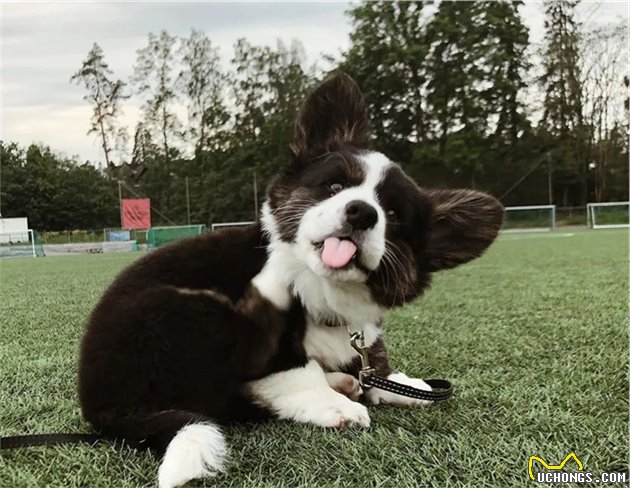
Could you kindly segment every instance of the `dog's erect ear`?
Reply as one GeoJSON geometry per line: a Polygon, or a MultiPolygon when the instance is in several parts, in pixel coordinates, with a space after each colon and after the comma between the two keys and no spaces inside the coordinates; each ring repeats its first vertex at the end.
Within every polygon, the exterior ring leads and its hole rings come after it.
{"type": "Polygon", "coordinates": [[[431,231],[428,237],[427,254],[430,271],[435,271],[451,268],[480,256],[495,239],[503,222],[504,209],[500,202],[490,195],[476,191],[475,190],[429,190],[428,196],[432,203],[431,231]]]}
{"type": "Polygon", "coordinates": [[[295,159],[311,158],[327,152],[334,151],[345,145],[349,145],[358,148],[366,148],[368,141],[368,122],[364,98],[354,80],[346,74],[339,74],[325,81],[310,94],[302,107],[296,123],[296,132],[294,140],[290,147],[295,159]]]}

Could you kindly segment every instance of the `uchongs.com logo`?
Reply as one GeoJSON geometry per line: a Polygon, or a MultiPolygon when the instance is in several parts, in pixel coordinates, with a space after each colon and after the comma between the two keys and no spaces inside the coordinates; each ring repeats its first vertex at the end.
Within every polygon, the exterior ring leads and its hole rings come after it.
{"type": "Polygon", "coordinates": [[[528,464],[528,469],[529,477],[534,481],[541,483],[555,484],[562,483],[625,483],[628,478],[628,473],[620,472],[605,472],[598,476],[590,472],[584,470],[584,465],[574,452],[570,452],[560,464],[555,465],[549,464],[539,456],[530,456],[528,464]],[[578,471],[563,471],[569,462],[569,467],[575,466],[578,471]],[[539,464],[541,469],[535,472],[534,468],[535,463],[539,464]]]}

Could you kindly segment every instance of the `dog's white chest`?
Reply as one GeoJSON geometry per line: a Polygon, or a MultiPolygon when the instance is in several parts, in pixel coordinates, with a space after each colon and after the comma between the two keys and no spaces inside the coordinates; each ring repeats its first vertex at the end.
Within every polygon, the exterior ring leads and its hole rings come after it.
{"type": "Polygon", "coordinates": [[[307,326],[304,341],[304,346],[308,357],[315,359],[327,370],[336,371],[351,362],[359,354],[351,347],[349,330],[353,332],[363,331],[367,347],[374,343],[380,334],[379,324],[385,312],[380,306],[373,301],[368,288],[362,283],[330,283],[307,271],[297,274],[293,281],[293,293],[301,302],[305,309],[307,326]],[[332,327],[326,324],[339,324],[332,327]]]}
{"type": "Polygon", "coordinates": [[[321,278],[308,270],[295,274],[292,280],[292,289],[293,293],[303,305],[309,317],[316,322],[323,322],[338,323],[344,325],[352,332],[363,330],[369,325],[379,323],[385,314],[385,310],[373,301],[369,288],[363,283],[341,282],[331,282],[321,278]]]}
{"type": "MultiPolygon", "coordinates": [[[[336,371],[340,369],[351,362],[358,354],[350,344],[350,337],[347,329],[343,326],[337,326],[333,327],[317,323],[312,317],[307,317],[307,326],[303,344],[307,355],[311,359],[316,359],[325,370],[336,371]]],[[[380,327],[370,324],[363,329],[366,344],[368,347],[374,343],[380,334],[380,327]]]]}

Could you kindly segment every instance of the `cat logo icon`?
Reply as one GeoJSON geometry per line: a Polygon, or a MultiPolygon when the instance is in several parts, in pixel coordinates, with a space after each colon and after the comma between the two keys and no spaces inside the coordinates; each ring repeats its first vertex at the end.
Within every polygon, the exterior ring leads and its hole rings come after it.
{"type": "Polygon", "coordinates": [[[544,460],[537,456],[530,456],[528,464],[528,469],[529,475],[532,480],[536,480],[533,471],[533,466],[534,460],[538,462],[545,468],[549,470],[562,470],[566,464],[570,459],[573,459],[577,465],[579,471],[583,471],[584,468],[582,463],[579,459],[574,452],[570,452],[565,458],[559,465],[551,465],[547,464],[544,460]]]}

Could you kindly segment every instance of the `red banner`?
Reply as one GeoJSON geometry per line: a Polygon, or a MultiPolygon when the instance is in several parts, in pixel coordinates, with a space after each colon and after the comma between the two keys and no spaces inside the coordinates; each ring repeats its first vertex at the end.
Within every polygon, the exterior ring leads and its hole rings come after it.
{"type": "Polygon", "coordinates": [[[121,213],[122,219],[122,223],[121,227],[124,229],[147,229],[151,227],[150,204],[150,199],[122,199],[122,209],[121,213]]]}

